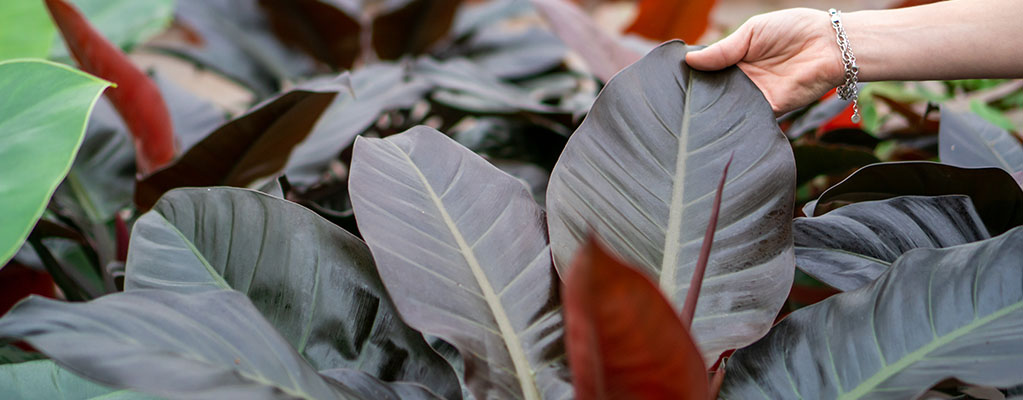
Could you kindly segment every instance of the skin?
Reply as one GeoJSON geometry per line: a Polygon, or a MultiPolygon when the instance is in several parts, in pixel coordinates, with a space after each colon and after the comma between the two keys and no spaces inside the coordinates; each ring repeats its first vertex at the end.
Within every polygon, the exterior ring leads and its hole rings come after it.
{"type": "MultiPolygon", "coordinates": [[[[858,79],[862,82],[892,80],[938,80],[984,78],[1023,78],[1023,22],[1023,0],[950,0],[922,6],[891,10],[874,10],[842,13],[842,22],[860,70],[858,79]]],[[[704,49],[687,54],[686,61],[694,69],[710,71],[736,65],[760,88],[776,113],[784,113],[808,104],[844,82],[844,70],[835,32],[826,11],[801,8],[777,11],[752,17],[731,35],[704,49]]]]}

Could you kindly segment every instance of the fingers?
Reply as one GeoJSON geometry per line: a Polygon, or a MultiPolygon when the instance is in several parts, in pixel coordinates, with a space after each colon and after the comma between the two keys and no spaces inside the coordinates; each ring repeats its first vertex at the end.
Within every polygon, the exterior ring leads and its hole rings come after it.
{"type": "Polygon", "coordinates": [[[745,57],[749,48],[752,32],[751,23],[747,22],[736,31],[724,39],[703,49],[687,53],[686,58],[686,63],[694,69],[708,71],[719,70],[737,63],[745,57]]]}

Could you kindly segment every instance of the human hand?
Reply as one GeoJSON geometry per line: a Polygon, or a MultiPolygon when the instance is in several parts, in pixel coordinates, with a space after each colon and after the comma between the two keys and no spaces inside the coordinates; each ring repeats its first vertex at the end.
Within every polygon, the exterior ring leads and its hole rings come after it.
{"type": "Polygon", "coordinates": [[[844,71],[840,52],[828,13],[822,11],[802,8],[777,11],[756,16],[750,19],[736,31],[724,39],[701,50],[688,53],[685,61],[694,69],[707,71],[718,70],[735,64],[759,87],[777,115],[788,112],[810,103],[843,82],[844,71]]]}

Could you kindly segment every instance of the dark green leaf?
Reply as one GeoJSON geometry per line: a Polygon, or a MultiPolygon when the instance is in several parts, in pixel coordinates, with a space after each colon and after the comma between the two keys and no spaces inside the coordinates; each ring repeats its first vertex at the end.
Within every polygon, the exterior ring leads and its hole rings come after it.
{"type": "Polygon", "coordinates": [[[401,315],[410,325],[429,335],[436,335],[458,348],[465,362],[466,381],[476,398],[527,399],[557,399],[572,395],[564,359],[562,318],[558,298],[558,279],[550,259],[542,210],[535,204],[525,186],[434,129],[420,126],[386,139],[357,139],[350,178],[350,192],[359,228],[370,247],[386,286],[391,293],[401,315]]]}
{"type": "Polygon", "coordinates": [[[934,197],[906,196],[880,201],[872,201],[848,205],[818,217],[796,219],[793,223],[793,232],[796,249],[796,265],[815,278],[840,290],[854,290],[871,282],[887,270],[894,261],[905,252],[915,248],[943,248],[982,240],[990,237],[968,196],[953,195],[934,197]]]}
{"type": "MultiPolygon", "coordinates": [[[[21,349],[11,344],[0,345],[0,365],[22,363],[35,360],[44,359],[45,357],[41,353],[29,352],[21,349]]],[[[1,388],[4,385],[0,385],[1,388]]]]}
{"type": "Polygon", "coordinates": [[[998,167],[1010,173],[1017,173],[1023,171],[1023,145],[1008,132],[1001,128],[988,122],[979,116],[971,113],[956,113],[944,107],[941,112],[941,122],[939,132],[939,155],[942,162],[962,167],[998,167]]]}
{"type": "Polygon", "coordinates": [[[228,290],[186,294],[157,290],[135,290],[105,296],[87,303],[70,303],[34,297],[22,302],[0,320],[0,337],[25,340],[64,366],[97,382],[116,388],[127,388],[172,398],[321,399],[354,398],[353,392],[329,382],[318,375],[260,314],[243,294],[228,290]]]}
{"type": "Polygon", "coordinates": [[[194,146],[172,164],[146,177],[137,183],[134,200],[141,210],[148,210],[164,192],[175,188],[190,186],[245,186],[257,179],[271,176],[283,170],[293,149],[306,138],[323,111],[331,104],[337,92],[294,90],[281,95],[258,106],[248,113],[222,126],[194,146]]]}
{"type": "Polygon", "coordinates": [[[142,216],[135,224],[127,263],[126,290],[153,288],[190,293],[229,288],[245,293],[288,342],[317,369],[355,368],[386,380],[405,380],[419,382],[450,398],[456,398],[459,389],[456,377],[444,360],[432,351],[419,333],[406,326],[398,317],[375,271],[370,253],[362,241],[299,205],[252,190],[228,188],[176,189],[165,195],[150,212],[142,216]]]}
{"type": "Polygon", "coordinates": [[[109,400],[113,399],[136,400],[159,400],[156,397],[129,391],[109,388],[80,377],[58,366],[52,360],[39,360],[17,364],[0,365],[0,398],[9,399],[32,400],[109,400]]]}
{"type": "Polygon", "coordinates": [[[43,212],[53,193],[68,172],[82,141],[88,117],[98,97],[110,83],[69,67],[39,60],[0,61],[0,93],[4,93],[0,101],[0,183],[0,243],[0,268],[8,261],[20,247],[43,212]]]}
{"type": "Polygon", "coordinates": [[[821,215],[837,203],[844,203],[886,199],[906,195],[933,196],[960,194],[969,196],[990,234],[996,235],[1023,224],[1023,192],[1010,175],[1003,170],[995,168],[983,168],[971,169],[931,162],[892,162],[869,165],[858,170],[841,182],[825,191],[816,202],[808,203],[803,212],[808,216],[821,215]]]}
{"type": "Polygon", "coordinates": [[[967,383],[1007,388],[1023,382],[1019,367],[1023,364],[1023,270],[1020,266],[1020,256],[1023,252],[1023,228],[1017,228],[998,237],[979,242],[943,249],[915,249],[904,254],[875,282],[857,290],[837,295],[815,305],[798,310],[774,327],[769,335],[748,348],[738,350],[729,361],[721,396],[726,399],[911,399],[941,380],[952,377],[967,383]]]}
{"type": "Polygon", "coordinates": [[[650,275],[677,308],[684,302],[711,211],[717,185],[730,153],[734,152],[733,172],[725,186],[719,225],[691,331],[707,362],[712,364],[721,352],[751,343],[768,331],[791,286],[794,260],[791,235],[791,222],[795,168],[789,145],[777,126],[772,110],[755,85],[736,68],[710,73],[691,70],[683,62],[688,47],[677,40],[662,45],[615,76],[602,91],[582,125],[571,138],[553,172],[547,196],[552,251],[558,269],[568,268],[571,258],[592,230],[608,244],[609,248],[650,275]]]}

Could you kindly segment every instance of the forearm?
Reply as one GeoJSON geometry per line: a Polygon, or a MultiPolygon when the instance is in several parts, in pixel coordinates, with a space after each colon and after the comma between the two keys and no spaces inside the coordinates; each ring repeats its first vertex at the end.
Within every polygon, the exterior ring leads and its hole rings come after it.
{"type": "Polygon", "coordinates": [[[861,81],[904,80],[935,80],[981,78],[1023,78],[1023,0],[951,0],[929,5],[903,9],[852,12],[843,14],[843,23],[860,69],[859,77],[861,81]]]}

